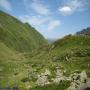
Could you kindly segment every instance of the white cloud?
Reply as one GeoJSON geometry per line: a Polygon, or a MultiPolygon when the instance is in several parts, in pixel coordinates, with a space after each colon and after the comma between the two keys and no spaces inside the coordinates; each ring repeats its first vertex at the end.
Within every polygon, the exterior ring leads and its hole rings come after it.
{"type": "Polygon", "coordinates": [[[39,28],[39,30],[42,26],[43,28],[41,29],[47,32],[51,32],[52,30],[56,30],[54,29],[58,27],[62,24],[61,23],[59,20],[53,20],[52,18],[48,17],[43,17],[39,15],[35,16],[31,16],[25,15],[26,16],[21,16],[19,17],[21,21],[22,20],[24,23],[27,22],[37,29],[39,28]]]}
{"type": "Polygon", "coordinates": [[[1,7],[7,10],[11,11],[12,9],[11,3],[7,0],[0,0],[0,7],[1,7]]]}
{"type": "Polygon", "coordinates": [[[60,26],[60,24],[61,24],[59,20],[54,20],[50,21],[50,23],[48,25],[48,29],[46,30],[51,31],[60,26]]]}
{"type": "Polygon", "coordinates": [[[59,12],[63,15],[69,15],[75,12],[79,11],[83,11],[87,8],[85,8],[87,5],[87,0],[68,0],[68,2],[64,3],[64,5],[59,7],[59,12]]]}
{"type": "Polygon", "coordinates": [[[50,12],[47,6],[46,6],[40,2],[35,2],[35,1],[31,4],[31,8],[39,14],[44,15],[48,15],[50,12]]]}
{"type": "Polygon", "coordinates": [[[59,12],[60,10],[61,14],[66,15],[70,13],[71,13],[72,9],[68,6],[64,6],[60,8],[59,7],[59,12]]]}
{"type": "Polygon", "coordinates": [[[47,22],[49,19],[49,17],[43,18],[43,17],[39,15],[35,16],[31,16],[25,15],[26,16],[22,16],[18,17],[24,22],[27,22],[32,25],[34,26],[38,26],[43,24],[47,22]]]}
{"type": "Polygon", "coordinates": [[[49,15],[50,13],[49,7],[42,1],[38,0],[30,0],[32,1],[28,0],[24,0],[24,2],[25,6],[28,11],[32,10],[34,12],[41,15],[49,15]]]}

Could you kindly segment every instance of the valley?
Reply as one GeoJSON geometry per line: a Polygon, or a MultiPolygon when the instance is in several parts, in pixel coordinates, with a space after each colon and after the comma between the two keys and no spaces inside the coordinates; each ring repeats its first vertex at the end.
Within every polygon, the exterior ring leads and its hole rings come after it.
{"type": "MultiPolygon", "coordinates": [[[[0,88],[8,87],[12,88],[15,86],[19,88],[19,90],[89,90],[90,88],[90,34],[85,32],[87,29],[85,30],[83,34],[82,35],[82,31],[77,34],[64,36],[64,37],[53,42],[49,44],[48,45],[48,41],[36,30],[30,25],[27,23],[23,23],[14,17],[4,12],[0,11],[0,88]]],[[[88,28],[88,32],[90,32],[90,28],[88,28]]]]}

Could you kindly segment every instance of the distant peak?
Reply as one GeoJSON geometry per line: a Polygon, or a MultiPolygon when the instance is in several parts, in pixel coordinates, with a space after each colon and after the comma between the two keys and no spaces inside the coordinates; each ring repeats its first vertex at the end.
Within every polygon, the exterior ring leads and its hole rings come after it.
{"type": "Polygon", "coordinates": [[[90,35],[90,27],[85,28],[87,29],[83,29],[75,34],[79,35],[90,35]]]}

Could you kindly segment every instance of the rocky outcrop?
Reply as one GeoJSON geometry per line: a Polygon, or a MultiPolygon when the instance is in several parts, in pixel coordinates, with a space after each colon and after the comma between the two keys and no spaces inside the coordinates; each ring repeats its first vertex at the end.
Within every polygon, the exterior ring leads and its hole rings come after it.
{"type": "Polygon", "coordinates": [[[51,76],[51,73],[47,68],[43,74],[42,72],[39,76],[38,74],[38,80],[37,78],[36,84],[40,86],[43,86],[47,84],[53,84],[51,83],[59,84],[61,80],[62,81],[67,81],[67,80],[71,82],[70,86],[66,89],[69,90],[87,90],[85,89],[90,87],[90,77],[88,77],[86,71],[82,71],[81,73],[74,73],[72,74],[68,77],[67,78],[64,74],[65,71],[59,68],[57,68],[56,71],[56,77],[55,78],[51,78],[51,80],[52,82],[49,81],[48,76],[51,76]]]}
{"type": "Polygon", "coordinates": [[[87,75],[85,71],[82,71],[80,74],[76,73],[75,73],[69,77],[71,77],[71,84],[69,88],[66,90],[86,90],[84,89],[90,87],[90,79],[87,75]]]}
{"type": "Polygon", "coordinates": [[[40,74],[39,76],[38,74],[38,78],[36,82],[38,85],[43,86],[46,84],[50,84],[50,82],[48,80],[48,76],[51,74],[49,70],[48,71],[47,68],[45,72],[40,74]]]}

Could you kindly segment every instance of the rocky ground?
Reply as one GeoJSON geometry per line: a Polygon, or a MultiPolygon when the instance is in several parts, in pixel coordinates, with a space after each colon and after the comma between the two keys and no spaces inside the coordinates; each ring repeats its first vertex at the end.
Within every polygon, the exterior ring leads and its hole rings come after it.
{"type": "Polygon", "coordinates": [[[61,69],[58,67],[56,67],[56,74],[54,78],[53,77],[49,78],[51,75],[52,77],[51,71],[48,69],[44,70],[46,71],[42,73],[37,75],[36,85],[41,86],[43,86],[49,84],[49,85],[52,84],[58,84],[63,81],[70,81],[70,86],[65,90],[90,90],[90,76],[85,72],[87,71],[83,71],[79,73],[78,71],[74,73],[69,75],[70,76],[66,76],[64,75],[66,71],[61,69]]]}

